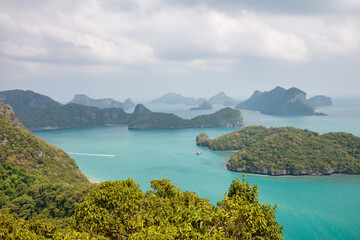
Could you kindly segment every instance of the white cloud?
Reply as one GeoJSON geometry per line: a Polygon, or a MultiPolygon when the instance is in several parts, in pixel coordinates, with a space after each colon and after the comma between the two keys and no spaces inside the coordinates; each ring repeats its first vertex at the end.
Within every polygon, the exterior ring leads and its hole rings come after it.
{"type": "MultiPolygon", "coordinates": [[[[1,51],[7,56],[16,57],[25,61],[40,61],[55,65],[91,65],[95,66],[130,65],[148,65],[157,67],[175,65],[183,67],[210,68],[221,62],[221,69],[227,66],[231,67],[234,60],[244,57],[252,57],[296,63],[315,59],[358,54],[360,38],[359,16],[333,15],[298,15],[290,16],[285,13],[275,14],[246,10],[229,12],[224,12],[205,4],[190,6],[157,0],[147,1],[135,1],[119,3],[112,1],[101,2],[93,0],[84,2],[67,1],[62,3],[44,1],[41,6],[29,5],[23,8],[18,8],[17,3],[7,6],[3,3],[4,7],[0,15],[0,31],[4,33],[0,40],[1,51]]],[[[345,0],[342,5],[357,6],[358,0],[345,0]]]]}
{"type": "Polygon", "coordinates": [[[10,57],[35,58],[47,56],[47,52],[46,50],[42,48],[38,48],[30,46],[20,46],[12,42],[7,41],[7,42],[2,43],[1,48],[1,52],[10,57]]]}

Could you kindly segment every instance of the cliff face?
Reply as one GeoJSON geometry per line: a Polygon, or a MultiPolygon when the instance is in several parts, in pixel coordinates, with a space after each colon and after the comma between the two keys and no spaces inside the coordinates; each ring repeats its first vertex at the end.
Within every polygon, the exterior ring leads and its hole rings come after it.
{"type": "Polygon", "coordinates": [[[259,111],[264,114],[273,115],[294,115],[292,116],[301,115],[320,115],[317,113],[307,104],[306,97],[306,93],[296,88],[291,88],[287,90],[281,87],[277,87],[272,90],[268,92],[255,91],[253,95],[249,99],[244,102],[237,105],[236,108],[239,109],[247,109],[252,110],[259,111]]]}

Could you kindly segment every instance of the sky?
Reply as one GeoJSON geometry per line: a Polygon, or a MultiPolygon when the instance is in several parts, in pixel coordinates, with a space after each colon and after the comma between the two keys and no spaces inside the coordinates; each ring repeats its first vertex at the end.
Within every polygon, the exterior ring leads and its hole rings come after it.
{"type": "Polygon", "coordinates": [[[277,86],[286,88],[297,87],[307,93],[309,97],[320,94],[336,97],[344,96],[351,97],[360,97],[360,0],[208,0],[90,0],[86,1],[64,0],[60,1],[44,0],[0,0],[0,91],[14,89],[32,90],[64,103],[70,101],[75,94],[85,94],[94,98],[112,98],[118,100],[129,98],[141,100],[157,98],[168,92],[174,92],[189,97],[210,97],[222,91],[237,99],[247,99],[256,90],[267,91],[277,86]]]}

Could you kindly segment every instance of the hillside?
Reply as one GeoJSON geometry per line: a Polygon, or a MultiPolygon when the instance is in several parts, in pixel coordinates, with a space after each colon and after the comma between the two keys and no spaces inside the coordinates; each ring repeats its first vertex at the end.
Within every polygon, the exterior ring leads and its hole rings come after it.
{"type": "Polygon", "coordinates": [[[53,217],[51,218],[67,217],[71,216],[75,208],[75,203],[81,200],[89,189],[90,185],[87,179],[81,172],[73,159],[70,158],[68,154],[33,135],[30,131],[26,130],[20,122],[15,116],[13,111],[10,106],[0,103],[0,194],[1,198],[0,205],[2,209],[8,208],[15,216],[27,218],[53,217]]]}
{"type": "Polygon", "coordinates": [[[329,133],[321,135],[315,132],[290,127],[280,128],[267,128],[260,126],[249,126],[212,140],[204,133],[200,134],[197,138],[197,144],[201,146],[207,146],[213,150],[239,150],[236,154],[232,156],[227,164],[229,170],[242,172],[275,175],[325,175],[337,173],[352,174],[360,174],[360,138],[347,133],[329,133]]]}
{"type": "Polygon", "coordinates": [[[21,90],[10,90],[6,91],[0,91],[0,102],[11,105],[14,111],[18,113],[35,112],[33,111],[43,110],[49,107],[57,107],[62,105],[51,98],[29,90],[25,91],[21,90]]]}
{"type": "Polygon", "coordinates": [[[124,108],[123,104],[110,98],[100,99],[95,99],[91,98],[84,94],[79,94],[74,96],[73,100],[68,103],[74,103],[83,105],[87,106],[96,107],[101,109],[106,108],[124,108]]]}
{"type": "Polygon", "coordinates": [[[139,104],[135,109],[133,117],[128,126],[129,129],[150,129],[173,128],[184,128],[207,127],[237,127],[243,125],[243,118],[240,111],[229,108],[225,108],[220,110],[215,113],[207,115],[201,115],[189,120],[187,119],[183,119],[173,114],[167,113],[156,113],[152,112],[143,106],[139,104]],[[141,109],[142,114],[135,113],[141,111],[138,109],[141,109]]]}
{"type": "Polygon", "coordinates": [[[244,102],[238,104],[235,108],[238,109],[247,109],[261,112],[261,113],[269,115],[287,115],[291,116],[314,115],[323,115],[325,114],[315,112],[313,108],[307,104],[306,97],[306,93],[296,88],[291,88],[287,90],[281,87],[277,87],[272,90],[267,92],[255,91],[249,99],[244,102]]]}

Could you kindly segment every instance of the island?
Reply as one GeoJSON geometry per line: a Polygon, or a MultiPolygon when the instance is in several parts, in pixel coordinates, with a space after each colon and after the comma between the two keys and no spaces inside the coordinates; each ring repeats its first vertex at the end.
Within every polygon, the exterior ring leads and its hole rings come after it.
{"type": "Polygon", "coordinates": [[[73,100],[68,103],[74,103],[83,105],[87,106],[96,107],[101,109],[106,108],[122,108],[126,110],[127,110],[127,107],[123,106],[125,105],[121,103],[112,99],[113,98],[97,99],[91,98],[84,94],[78,94],[74,96],[73,100]]]}
{"type": "Polygon", "coordinates": [[[133,114],[133,118],[128,125],[128,129],[152,129],[175,128],[193,128],[216,127],[239,127],[243,125],[243,118],[241,112],[237,110],[228,107],[220,110],[212,114],[206,115],[201,115],[191,119],[184,119],[179,117],[174,114],[168,113],[155,113],[151,111],[141,104],[137,105],[133,114]]]}
{"type": "Polygon", "coordinates": [[[334,132],[321,135],[315,132],[304,129],[289,127],[268,128],[261,126],[248,126],[240,129],[231,133],[210,140],[206,133],[199,134],[196,139],[197,145],[201,146],[205,146],[212,150],[225,151],[237,151],[230,159],[226,165],[229,170],[239,172],[272,175],[319,175],[342,174],[360,174],[360,138],[348,133],[340,132],[334,132]]]}
{"type": "Polygon", "coordinates": [[[16,115],[24,125],[24,126],[33,131],[42,130],[52,130],[68,128],[118,124],[123,125],[128,125],[128,129],[144,129],[167,128],[213,127],[240,126],[243,124],[243,119],[240,111],[233,109],[225,108],[211,115],[202,115],[190,120],[181,118],[173,114],[152,112],[141,104],[136,105],[133,113],[127,113],[121,108],[99,108],[73,103],[63,105],[43,95],[28,91],[16,90],[16,98],[11,95],[14,95],[12,91],[7,91],[6,96],[10,95],[11,97],[5,97],[0,91],[0,97],[2,96],[6,104],[14,105],[14,111],[16,115]]]}
{"type": "Polygon", "coordinates": [[[302,91],[297,88],[291,88],[287,90],[283,88],[278,86],[270,91],[266,92],[255,91],[249,99],[244,102],[238,104],[235,108],[238,109],[245,109],[257,111],[264,114],[271,115],[299,116],[321,115],[325,115],[324,113],[320,113],[316,112],[313,108],[307,104],[306,97],[306,93],[302,91]]]}
{"type": "MultiPolygon", "coordinates": [[[[0,102],[0,205],[3,211],[0,211],[0,230],[2,239],[87,239],[91,240],[132,239],[161,239],[165,236],[170,239],[263,239],[267,238],[277,240],[283,239],[283,228],[276,220],[276,205],[264,204],[259,201],[258,185],[250,185],[245,178],[233,180],[224,198],[214,205],[207,199],[199,197],[193,192],[183,191],[178,187],[171,183],[169,179],[151,180],[150,189],[145,193],[133,179],[110,181],[94,184],[89,182],[71,157],[60,149],[35,136],[22,125],[15,115],[10,106],[0,102]]],[[[148,114],[145,108],[139,108],[137,114],[148,114]]]]}
{"type": "Polygon", "coordinates": [[[223,92],[221,92],[216,95],[210,98],[209,99],[208,101],[210,104],[217,105],[231,106],[235,106],[238,102],[234,99],[228,96],[223,92]]]}
{"type": "Polygon", "coordinates": [[[315,107],[330,106],[332,105],[332,99],[329,97],[322,95],[317,95],[307,100],[308,105],[309,105],[315,108],[315,107]]]}
{"type": "Polygon", "coordinates": [[[207,101],[206,100],[202,102],[199,106],[199,107],[194,108],[190,108],[190,110],[207,110],[212,109],[212,105],[207,101]]]}
{"type": "Polygon", "coordinates": [[[152,100],[151,102],[153,103],[172,104],[182,104],[191,105],[195,105],[198,103],[196,99],[192,97],[183,97],[182,95],[174,93],[168,93],[157,99],[152,100]]]}
{"type": "Polygon", "coordinates": [[[123,104],[124,109],[127,109],[125,110],[132,108],[134,108],[136,106],[130,98],[129,98],[125,100],[123,104]]]}

